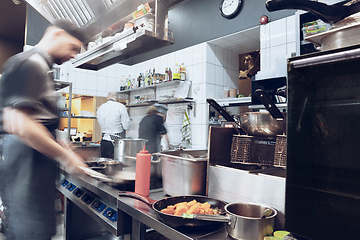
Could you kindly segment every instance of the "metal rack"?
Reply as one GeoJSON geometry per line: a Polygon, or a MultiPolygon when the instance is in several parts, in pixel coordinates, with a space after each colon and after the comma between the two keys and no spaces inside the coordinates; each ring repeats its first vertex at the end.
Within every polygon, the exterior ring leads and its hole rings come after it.
{"type": "Polygon", "coordinates": [[[151,85],[138,88],[125,90],[116,92],[119,94],[127,94],[129,102],[130,100],[130,95],[132,92],[148,90],[153,90],[154,97],[155,98],[150,100],[146,100],[143,102],[135,103],[131,104],[127,104],[126,107],[140,107],[149,106],[155,103],[170,104],[190,103],[191,104],[195,102],[194,100],[185,98],[186,99],[179,99],[159,100],[155,100],[156,98],[156,88],[161,87],[167,87],[180,84],[181,80],[175,80],[171,81],[158,84],[151,85]]]}
{"type": "MultiPolygon", "coordinates": [[[[71,122],[71,117],[72,99],[72,84],[71,82],[67,82],[58,80],[54,80],[55,84],[55,90],[57,91],[63,89],[67,87],[69,87],[69,99],[68,108],[60,108],[60,111],[66,111],[68,112],[67,116],[68,120],[68,125],[70,130],[71,122]]],[[[68,131],[68,139],[70,139],[70,131],[68,131]]]]}

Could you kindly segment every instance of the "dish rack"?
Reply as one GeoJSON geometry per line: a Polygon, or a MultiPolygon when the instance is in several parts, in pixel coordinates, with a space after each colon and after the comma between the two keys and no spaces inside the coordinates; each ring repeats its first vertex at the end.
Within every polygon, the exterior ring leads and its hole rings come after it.
{"type": "Polygon", "coordinates": [[[231,163],[237,163],[250,164],[281,167],[286,167],[286,136],[276,136],[276,140],[270,140],[258,138],[252,136],[242,135],[234,135],[232,140],[231,153],[231,163]]]}

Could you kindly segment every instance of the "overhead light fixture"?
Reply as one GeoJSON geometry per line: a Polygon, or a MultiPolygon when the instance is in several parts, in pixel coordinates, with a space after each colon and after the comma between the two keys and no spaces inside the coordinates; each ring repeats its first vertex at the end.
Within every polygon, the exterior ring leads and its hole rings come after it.
{"type": "Polygon", "coordinates": [[[17,5],[21,4],[21,1],[19,0],[12,0],[13,3],[17,5]]]}

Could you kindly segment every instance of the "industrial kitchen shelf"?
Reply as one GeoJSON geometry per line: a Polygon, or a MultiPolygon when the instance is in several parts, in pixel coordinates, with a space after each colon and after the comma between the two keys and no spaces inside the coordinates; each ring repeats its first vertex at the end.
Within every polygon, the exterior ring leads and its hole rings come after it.
{"type": "Polygon", "coordinates": [[[178,99],[174,100],[164,100],[154,101],[156,100],[149,102],[143,102],[131,104],[124,105],[127,107],[138,107],[149,106],[155,103],[166,104],[172,104],[189,103],[193,103],[196,101],[189,99],[178,99]]]}
{"type": "Polygon", "coordinates": [[[174,81],[162,82],[164,83],[155,84],[147,86],[131,89],[126,90],[118,91],[118,94],[122,94],[127,93],[138,91],[145,90],[153,88],[162,87],[170,86],[174,84],[178,84],[184,80],[172,80],[174,81]]]}

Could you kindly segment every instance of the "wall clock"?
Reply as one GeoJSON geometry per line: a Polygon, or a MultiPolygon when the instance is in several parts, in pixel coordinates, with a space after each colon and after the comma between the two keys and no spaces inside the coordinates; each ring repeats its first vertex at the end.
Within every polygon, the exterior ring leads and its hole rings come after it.
{"type": "Polygon", "coordinates": [[[242,0],[222,0],[221,4],[220,5],[220,12],[223,17],[230,19],[235,17],[239,14],[242,4],[242,0]]]}

